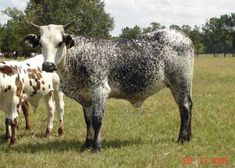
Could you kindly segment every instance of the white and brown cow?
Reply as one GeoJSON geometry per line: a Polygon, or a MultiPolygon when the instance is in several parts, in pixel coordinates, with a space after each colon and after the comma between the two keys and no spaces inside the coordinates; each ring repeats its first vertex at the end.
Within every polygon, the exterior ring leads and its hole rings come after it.
{"type": "Polygon", "coordinates": [[[48,114],[48,123],[45,135],[48,136],[53,128],[54,113],[55,107],[59,115],[59,125],[58,134],[61,135],[63,134],[63,122],[64,108],[63,93],[60,88],[60,81],[59,77],[57,73],[52,73],[42,72],[41,68],[43,61],[43,55],[39,55],[34,57],[27,60],[21,62],[13,61],[6,61],[0,63],[0,99],[1,97],[0,105],[0,109],[6,113],[5,121],[6,125],[6,137],[10,137],[10,144],[14,144],[17,138],[16,133],[16,129],[18,122],[18,113],[22,106],[23,111],[27,106],[27,101],[36,108],[38,106],[39,100],[43,97],[47,106],[48,114]],[[11,131],[9,130],[11,126],[11,131]]]}

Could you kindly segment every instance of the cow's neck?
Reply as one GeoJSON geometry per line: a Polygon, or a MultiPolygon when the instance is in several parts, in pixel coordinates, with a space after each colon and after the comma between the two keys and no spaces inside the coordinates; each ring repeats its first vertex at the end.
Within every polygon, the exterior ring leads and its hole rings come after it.
{"type": "Polygon", "coordinates": [[[67,75],[68,77],[68,70],[66,66],[66,61],[67,53],[67,49],[65,49],[65,51],[63,53],[64,55],[61,60],[57,65],[57,71],[59,75],[63,82],[64,78],[65,80],[67,75]]]}

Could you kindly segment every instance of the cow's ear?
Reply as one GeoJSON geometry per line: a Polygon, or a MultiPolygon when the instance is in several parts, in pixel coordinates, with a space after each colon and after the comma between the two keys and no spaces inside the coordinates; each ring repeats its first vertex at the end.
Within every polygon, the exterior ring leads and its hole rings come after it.
{"type": "Polygon", "coordinates": [[[29,47],[33,48],[39,45],[40,43],[39,44],[40,37],[34,34],[30,34],[26,36],[23,41],[25,45],[26,44],[27,46],[31,46],[29,47]]]}
{"type": "Polygon", "coordinates": [[[6,65],[2,66],[0,66],[0,72],[4,74],[11,75],[13,75],[17,73],[17,68],[15,67],[10,66],[6,65]]]}
{"type": "Polygon", "coordinates": [[[73,47],[74,45],[74,41],[70,35],[64,35],[63,38],[63,42],[65,42],[66,46],[68,49],[73,47]]]}

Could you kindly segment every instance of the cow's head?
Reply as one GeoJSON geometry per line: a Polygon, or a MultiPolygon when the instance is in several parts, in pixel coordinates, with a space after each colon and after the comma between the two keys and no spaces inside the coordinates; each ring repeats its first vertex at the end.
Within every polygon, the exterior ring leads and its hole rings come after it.
{"type": "Polygon", "coordinates": [[[57,65],[62,61],[66,54],[67,49],[71,48],[74,44],[74,42],[71,36],[67,34],[65,34],[64,30],[70,26],[70,24],[64,26],[62,25],[52,25],[52,24],[44,26],[39,26],[32,24],[34,26],[38,28],[39,28],[40,33],[40,37],[34,34],[30,34],[25,37],[24,42],[28,44],[33,47],[40,46],[41,48],[44,59],[44,62],[42,66],[42,70],[48,72],[52,72],[56,70],[57,69],[57,65]]]}

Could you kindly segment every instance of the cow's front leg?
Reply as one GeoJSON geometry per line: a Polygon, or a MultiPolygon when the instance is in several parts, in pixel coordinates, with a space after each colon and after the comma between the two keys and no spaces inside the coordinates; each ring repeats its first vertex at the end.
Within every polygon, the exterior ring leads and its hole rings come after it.
{"type": "Polygon", "coordinates": [[[85,121],[87,127],[87,131],[85,143],[83,147],[83,148],[87,149],[85,148],[89,148],[92,147],[93,143],[94,132],[93,130],[92,123],[93,111],[92,106],[87,107],[83,106],[83,110],[85,121]]]}
{"type": "Polygon", "coordinates": [[[94,135],[93,146],[94,151],[100,151],[101,149],[100,134],[102,123],[103,116],[104,114],[104,110],[107,100],[108,97],[110,92],[110,88],[106,81],[103,85],[96,87],[93,91],[93,97],[92,102],[93,110],[92,123],[94,131],[94,135]]]}
{"type": "Polygon", "coordinates": [[[64,115],[64,104],[63,95],[64,95],[62,91],[55,91],[55,97],[56,109],[58,114],[59,122],[58,135],[61,136],[64,134],[64,123],[63,119],[64,115]]]}
{"type": "Polygon", "coordinates": [[[48,114],[48,121],[47,128],[45,133],[45,137],[48,137],[51,133],[53,127],[54,115],[55,107],[55,103],[53,97],[53,91],[50,91],[48,95],[45,98],[45,102],[47,106],[48,114]]]}
{"type": "Polygon", "coordinates": [[[10,123],[10,119],[6,118],[5,119],[5,125],[6,129],[5,138],[7,141],[10,140],[11,136],[10,125],[11,121],[10,123]]]}
{"type": "Polygon", "coordinates": [[[14,97],[12,101],[17,103],[13,103],[11,107],[11,112],[9,113],[8,114],[6,118],[7,118],[8,122],[7,124],[10,124],[11,129],[10,144],[11,145],[15,144],[17,140],[17,136],[18,120],[18,116],[21,105],[19,100],[18,97],[14,97]]]}
{"type": "Polygon", "coordinates": [[[17,139],[17,133],[16,133],[18,125],[18,120],[16,117],[14,120],[10,120],[11,132],[10,145],[12,145],[16,143],[17,139]]]}

